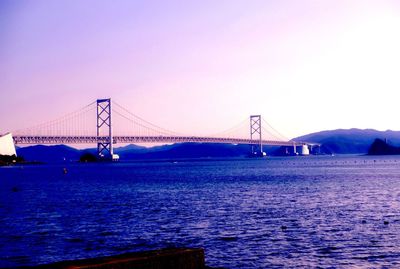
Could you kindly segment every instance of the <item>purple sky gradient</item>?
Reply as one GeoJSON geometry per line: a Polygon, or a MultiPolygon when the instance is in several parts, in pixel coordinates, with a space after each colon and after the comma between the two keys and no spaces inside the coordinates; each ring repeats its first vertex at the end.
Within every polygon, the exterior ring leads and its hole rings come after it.
{"type": "Polygon", "coordinates": [[[399,67],[400,63],[400,1],[145,1],[40,1],[0,1],[0,133],[27,127],[56,118],[90,103],[96,99],[110,97],[150,122],[183,133],[204,134],[215,133],[233,126],[251,114],[262,114],[263,118],[288,138],[319,130],[351,127],[400,130],[400,122],[397,118],[400,87],[399,67]]]}

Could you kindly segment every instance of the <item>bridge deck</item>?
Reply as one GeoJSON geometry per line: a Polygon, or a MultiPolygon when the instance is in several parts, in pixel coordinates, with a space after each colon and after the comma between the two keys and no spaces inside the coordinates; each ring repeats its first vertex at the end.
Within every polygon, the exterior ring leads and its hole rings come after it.
{"type": "MultiPolygon", "coordinates": [[[[209,143],[245,144],[258,144],[260,140],[256,140],[237,138],[209,137],[190,136],[113,136],[113,143],[181,143],[186,142],[209,143]]],[[[100,137],[94,136],[27,136],[17,135],[13,137],[15,144],[88,144],[105,143],[109,142],[109,138],[105,136],[100,137]]],[[[284,141],[262,140],[263,145],[282,146],[305,145],[308,144],[304,142],[284,141]]]]}

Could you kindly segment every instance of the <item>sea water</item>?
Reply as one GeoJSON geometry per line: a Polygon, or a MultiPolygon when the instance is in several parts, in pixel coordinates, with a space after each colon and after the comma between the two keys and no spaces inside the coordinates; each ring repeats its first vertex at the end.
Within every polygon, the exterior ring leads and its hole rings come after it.
{"type": "Polygon", "coordinates": [[[171,247],[201,247],[205,249],[207,266],[230,268],[333,267],[341,268],[362,267],[400,267],[400,157],[336,156],[311,156],[256,159],[216,159],[92,164],[67,163],[48,165],[19,165],[11,167],[0,167],[0,267],[11,267],[31,265],[171,247]]]}

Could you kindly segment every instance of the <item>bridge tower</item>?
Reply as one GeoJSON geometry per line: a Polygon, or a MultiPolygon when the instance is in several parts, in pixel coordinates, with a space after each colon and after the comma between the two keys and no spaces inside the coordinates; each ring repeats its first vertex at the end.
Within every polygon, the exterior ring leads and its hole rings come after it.
{"type": "Polygon", "coordinates": [[[261,115],[251,115],[250,118],[250,138],[252,141],[256,139],[258,140],[257,144],[252,144],[251,147],[251,152],[252,156],[262,156],[264,155],[262,142],[261,115]]]}
{"type": "Polygon", "coordinates": [[[111,111],[111,99],[98,99],[97,102],[97,149],[98,157],[102,159],[107,158],[113,159],[113,141],[112,136],[111,111]]]}

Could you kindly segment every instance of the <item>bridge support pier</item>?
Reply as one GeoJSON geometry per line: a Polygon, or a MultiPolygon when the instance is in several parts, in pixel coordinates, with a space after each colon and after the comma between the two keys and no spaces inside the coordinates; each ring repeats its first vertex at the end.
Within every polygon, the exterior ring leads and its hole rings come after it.
{"type": "Polygon", "coordinates": [[[251,156],[265,156],[265,154],[263,151],[261,122],[261,115],[251,115],[250,118],[250,138],[253,142],[253,137],[258,140],[256,144],[251,143],[251,156]]]}
{"type": "Polygon", "coordinates": [[[113,159],[113,140],[112,135],[111,112],[111,99],[98,99],[97,102],[97,151],[99,159],[113,159]],[[107,137],[104,141],[103,137],[107,137]]]}

